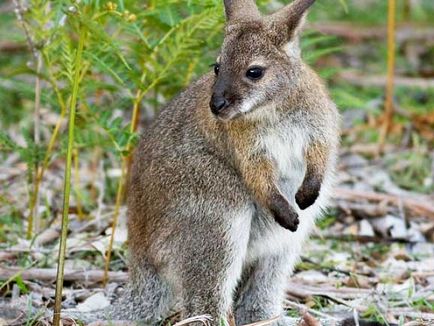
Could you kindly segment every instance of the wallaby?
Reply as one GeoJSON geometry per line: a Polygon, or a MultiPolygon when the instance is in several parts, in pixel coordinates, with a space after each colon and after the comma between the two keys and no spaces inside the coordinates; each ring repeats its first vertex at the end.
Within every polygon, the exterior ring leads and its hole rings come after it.
{"type": "MultiPolygon", "coordinates": [[[[114,306],[113,319],[134,320],[153,325],[173,311],[181,311],[183,318],[209,314],[216,326],[232,312],[238,326],[282,315],[285,286],[304,243],[322,209],[326,207],[332,183],[339,140],[339,114],[319,78],[301,59],[298,38],[306,11],[315,0],[297,0],[271,15],[262,17],[253,0],[224,0],[227,23],[223,45],[213,71],[202,77],[167,105],[149,129],[143,134],[133,162],[127,199],[130,263],[130,285],[128,293],[120,304],[114,306]]],[[[285,326],[284,317],[276,323],[285,326]]]]}

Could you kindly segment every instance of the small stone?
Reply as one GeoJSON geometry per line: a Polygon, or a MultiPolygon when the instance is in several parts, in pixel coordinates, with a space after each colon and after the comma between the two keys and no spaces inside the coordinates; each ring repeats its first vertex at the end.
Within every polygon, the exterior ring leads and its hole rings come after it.
{"type": "Polygon", "coordinates": [[[109,300],[107,299],[103,293],[99,292],[95,294],[86,299],[83,303],[78,304],[76,308],[78,311],[85,312],[89,312],[91,311],[103,309],[109,306],[110,304],[109,300]]]}

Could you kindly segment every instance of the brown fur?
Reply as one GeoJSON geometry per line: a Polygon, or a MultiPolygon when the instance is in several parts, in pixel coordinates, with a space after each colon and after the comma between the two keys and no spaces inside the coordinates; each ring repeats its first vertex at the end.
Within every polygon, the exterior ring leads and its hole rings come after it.
{"type": "Polygon", "coordinates": [[[338,141],[338,113],[318,77],[297,55],[296,31],[311,0],[298,0],[276,16],[261,17],[252,0],[233,0],[225,2],[228,23],[219,60],[220,68],[218,77],[211,72],[199,79],[164,108],[152,126],[143,134],[133,162],[128,195],[128,219],[131,285],[122,304],[114,306],[113,318],[141,320],[151,324],[168,315],[170,310],[181,310],[184,318],[209,313],[217,325],[220,318],[225,318],[232,307],[237,324],[271,318],[281,313],[285,282],[320,207],[317,201],[324,205],[326,198],[317,199],[324,184],[329,185],[334,166],[338,141]],[[215,116],[209,106],[213,94],[224,97],[230,104],[215,116]],[[245,74],[252,64],[265,66],[264,77],[257,81],[247,80],[245,74]],[[294,196],[301,208],[315,206],[308,214],[295,206],[294,196]],[[303,215],[297,232],[288,232],[279,226],[296,231],[298,214],[303,215]],[[272,242],[279,245],[275,248],[266,246],[272,242]],[[283,21],[285,14],[290,21],[283,21]],[[281,166],[287,163],[292,167],[281,166]]]}

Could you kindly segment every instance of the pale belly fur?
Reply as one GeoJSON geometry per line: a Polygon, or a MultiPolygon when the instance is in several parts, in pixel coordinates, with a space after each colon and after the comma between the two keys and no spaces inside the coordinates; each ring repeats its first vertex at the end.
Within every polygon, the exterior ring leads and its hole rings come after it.
{"type": "Polygon", "coordinates": [[[246,259],[247,264],[259,258],[272,255],[288,255],[289,265],[294,265],[299,256],[303,246],[315,224],[315,220],[321,216],[322,212],[328,205],[330,192],[333,182],[333,173],[326,173],[321,189],[319,197],[313,205],[304,210],[300,210],[298,206],[295,202],[295,195],[303,181],[306,169],[303,152],[307,144],[305,132],[296,128],[285,128],[285,132],[270,133],[260,138],[261,144],[278,167],[280,177],[279,186],[281,191],[295,208],[299,214],[300,223],[296,232],[292,232],[281,227],[273,221],[272,216],[264,216],[267,212],[261,209],[258,210],[258,215],[253,218],[251,227],[246,259]]]}

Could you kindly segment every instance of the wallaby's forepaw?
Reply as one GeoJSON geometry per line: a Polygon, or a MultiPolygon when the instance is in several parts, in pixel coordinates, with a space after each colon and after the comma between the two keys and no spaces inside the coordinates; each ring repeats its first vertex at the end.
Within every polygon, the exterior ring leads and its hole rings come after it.
{"type": "Polygon", "coordinates": [[[311,192],[309,191],[308,193],[304,192],[298,191],[295,197],[297,205],[303,210],[309,207],[314,204],[319,195],[319,192],[311,192]]]}
{"type": "Polygon", "coordinates": [[[303,210],[314,204],[319,195],[321,184],[319,181],[313,181],[312,179],[312,181],[302,185],[302,186],[298,191],[295,196],[295,199],[298,206],[303,210]]]}
{"type": "Polygon", "coordinates": [[[298,214],[295,210],[283,196],[279,194],[279,195],[273,197],[270,209],[277,223],[281,226],[293,232],[297,230],[299,222],[298,214]]]}

